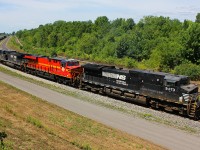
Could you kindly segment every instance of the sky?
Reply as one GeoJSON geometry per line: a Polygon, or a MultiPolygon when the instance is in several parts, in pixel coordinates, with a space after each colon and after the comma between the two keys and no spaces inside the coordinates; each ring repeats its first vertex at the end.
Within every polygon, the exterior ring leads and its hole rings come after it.
{"type": "Polygon", "coordinates": [[[20,30],[36,28],[40,25],[43,25],[48,23],[52,23],[59,20],[70,21],[86,21],[90,20],[94,21],[97,17],[102,16],[107,16],[110,21],[114,20],[118,18],[133,18],[136,23],[145,16],[160,16],[169,17],[172,19],[178,19],[181,21],[188,20],[195,21],[197,13],[200,13],[200,0],[0,0],[0,33],[4,32],[9,33],[15,32],[20,30]]]}

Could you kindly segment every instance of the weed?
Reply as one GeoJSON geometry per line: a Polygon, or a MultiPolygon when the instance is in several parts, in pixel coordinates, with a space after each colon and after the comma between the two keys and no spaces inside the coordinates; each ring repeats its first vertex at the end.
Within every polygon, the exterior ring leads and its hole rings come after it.
{"type": "Polygon", "coordinates": [[[28,122],[39,128],[43,128],[43,126],[41,122],[39,122],[41,121],[37,119],[30,116],[27,117],[27,122],[28,122]]]}
{"type": "Polygon", "coordinates": [[[49,115],[49,120],[55,124],[60,125],[65,128],[67,128],[66,123],[65,125],[65,120],[59,117],[57,117],[52,114],[49,115]]]}
{"type": "Polygon", "coordinates": [[[139,144],[137,146],[136,144],[136,149],[143,149],[144,148],[143,145],[139,144]]]}
{"type": "Polygon", "coordinates": [[[4,126],[4,124],[2,120],[0,120],[0,127],[4,126]]]}
{"type": "Polygon", "coordinates": [[[45,127],[45,131],[48,131],[46,132],[52,135],[56,136],[56,135],[53,131],[52,129],[45,127]]]}

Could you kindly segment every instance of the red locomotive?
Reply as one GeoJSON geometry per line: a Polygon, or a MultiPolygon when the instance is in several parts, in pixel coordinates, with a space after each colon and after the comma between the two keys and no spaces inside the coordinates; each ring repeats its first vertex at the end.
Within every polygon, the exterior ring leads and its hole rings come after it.
{"type": "Polygon", "coordinates": [[[78,83],[83,72],[83,68],[82,68],[77,60],[71,59],[54,58],[50,58],[45,56],[39,56],[27,54],[26,53],[24,57],[26,61],[24,64],[26,65],[24,67],[28,73],[35,74],[40,76],[44,76],[48,78],[51,78],[59,82],[60,83],[69,84],[73,85],[78,84],[78,83]]]}

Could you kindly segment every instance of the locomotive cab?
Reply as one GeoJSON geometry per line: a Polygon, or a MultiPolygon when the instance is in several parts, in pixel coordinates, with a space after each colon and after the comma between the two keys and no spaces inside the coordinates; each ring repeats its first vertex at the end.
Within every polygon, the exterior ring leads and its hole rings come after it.
{"type": "Polygon", "coordinates": [[[80,75],[83,71],[83,69],[80,65],[78,60],[73,59],[69,59],[67,60],[63,59],[61,62],[61,65],[62,71],[66,71],[66,74],[67,72],[69,78],[76,78],[77,76],[81,76],[80,75]]]}
{"type": "Polygon", "coordinates": [[[79,61],[74,59],[69,59],[66,64],[68,67],[73,66],[80,66],[79,61]]]}
{"type": "Polygon", "coordinates": [[[73,68],[75,66],[80,66],[79,63],[79,61],[72,59],[67,60],[63,59],[62,61],[61,59],[61,67],[67,68],[71,68],[72,67],[73,68]]]}
{"type": "Polygon", "coordinates": [[[171,91],[180,90],[181,93],[190,94],[197,93],[198,91],[198,86],[194,84],[190,84],[190,81],[188,77],[186,76],[173,76],[172,78],[172,75],[169,79],[169,76],[167,76],[163,79],[165,80],[164,82],[165,86],[164,84],[166,90],[171,91]]]}
{"type": "Polygon", "coordinates": [[[180,84],[180,82],[181,78],[178,76],[170,75],[166,75],[164,78],[164,83],[165,91],[170,92],[178,92],[180,84]]]}
{"type": "Polygon", "coordinates": [[[198,92],[198,86],[194,84],[190,84],[189,79],[187,76],[178,75],[174,75],[168,74],[170,75],[166,75],[164,79],[165,95],[167,97],[173,101],[185,102],[189,101],[183,96],[186,95],[193,94],[198,92]]]}

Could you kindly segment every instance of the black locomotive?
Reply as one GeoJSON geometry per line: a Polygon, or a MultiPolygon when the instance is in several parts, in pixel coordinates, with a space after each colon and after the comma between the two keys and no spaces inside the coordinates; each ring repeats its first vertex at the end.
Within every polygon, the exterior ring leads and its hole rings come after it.
{"type": "MultiPolygon", "coordinates": [[[[154,108],[160,108],[165,110],[178,112],[180,114],[191,117],[195,119],[199,119],[200,115],[200,97],[198,94],[198,86],[194,84],[190,84],[190,80],[187,76],[179,75],[175,75],[167,73],[161,72],[157,72],[145,70],[125,70],[121,68],[117,68],[114,66],[110,66],[95,64],[91,64],[89,63],[82,66],[84,70],[81,78],[79,78],[78,87],[100,93],[108,95],[112,95],[123,98],[123,99],[133,101],[154,108]]],[[[23,71],[27,71],[26,65],[27,61],[24,56],[30,54],[25,54],[12,51],[8,51],[0,50],[0,61],[5,64],[23,71]]],[[[53,74],[50,75],[53,76],[53,74]]]]}
{"type": "Polygon", "coordinates": [[[200,105],[200,101],[198,98],[198,86],[190,83],[188,76],[168,74],[170,73],[149,71],[145,70],[124,70],[121,68],[117,69],[117,68],[113,66],[109,66],[94,64],[86,64],[82,67],[84,67],[84,73],[82,81],[82,86],[89,89],[103,93],[116,95],[126,99],[129,99],[134,101],[140,103],[156,108],[163,108],[167,110],[179,112],[181,114],[185,114],[192,117],[198,118],[200,114],[199,115],[200,105]]]}

